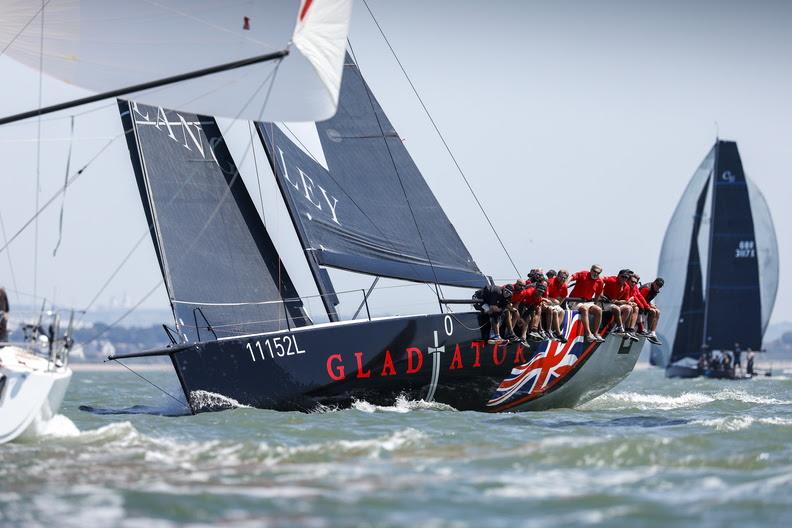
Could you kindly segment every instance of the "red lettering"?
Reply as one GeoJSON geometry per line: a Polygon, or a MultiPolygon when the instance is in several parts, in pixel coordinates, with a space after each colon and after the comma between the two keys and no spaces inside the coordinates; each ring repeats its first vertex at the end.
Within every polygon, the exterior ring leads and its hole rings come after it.
{"type": "Polygon", "coordinates": [[[342,362],[342,358],[341,354],[334,354],[329,356],[327,360],[326,365],[327,372],[330,378],[337,381],[345,379],[345,368],[343,364],[334,367],[333,363],[336,361],[342,362]]]}
{"type": "Polygon", "coordinates": [[[498,352],[499,350],[499,345],[495,344],[493,347],[493,351],[492,355],[494,364],[496,365],[500,365],[504,362],[506,354],[506,347],[504,346],[502,351],[502,355],[499,356],[498,352]]]}
{"type": "Polygon", "coordinates": [[[475,367],[480,367],[480,355],[481,347],[483,346],[483,342],[477,341],[471,341],[471,345],[475,352],[475,358],[474,362],[472,366],[475,367]]]}
{"type": "Polygon", "coordinates": [[[371,370],[365,371],[365,373],[363,369],[362,358],[363,352],[356,352],[355,354],[357,365],[357,373],[356,378],[371,378],[371,370]]]}
{"type": "Polygon", "coordinates": [[[521,364],[526,363],[526,360],[524,356],[524,349],[522,345],[518,345],[515,355],[514,364],[521,364]]]}
{"type": "Polygon", "coordinates": [[[406,372],[408,374],[412,374],[420,371],[423,363],[423,355],[421,349],[413,347],[409,347],[411,348],[407,348],[408,360],[408,366],[406,372]],[[417,354],[417,364],[413,364],[413,354],[417,354]]]}
{"type": "Polygon", "coordinates": [[[394,364],[390,351],[386,349],[386,353],[383,367],[380,376],[391,376],[396,374],[396,370],[394,364]]]}
{"type": "Polygon", "coordinates": [[[460,345],[457,343],[454,353],[452,361],[450,366],[450,370],[458,369],[459,368],[463,368],[460,345]]]}

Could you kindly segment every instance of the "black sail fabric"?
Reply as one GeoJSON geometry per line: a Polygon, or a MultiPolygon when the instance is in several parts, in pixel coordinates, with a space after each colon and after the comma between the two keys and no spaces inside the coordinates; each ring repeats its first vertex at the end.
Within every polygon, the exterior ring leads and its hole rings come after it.
{"type": "Polygon", "coordinates": [[[190,341],[195,341],[283,329],[290,325],[300,326],[311,323],[304,314],[295,289],[258,214],[213,118],[178,112],[119,100],[119,107],[142,200],[179,332],[190,341]]]}
{"type": "Polygon", "coordinates": [[[351,58],[346,59],[337,114],[329,120],[314,124],[318,140],[313,152],[293,134],[289,124],[259,123],[258,129],[304,247],[323,265],[376,275],[415,281],[472,287],[481,287],[486,281],[384,113],[351,58]]]}
{"type": "Polygon", "coordinates": [[[698,242],[707,195],[710,189],[710,180],[708,179],[697,200],[693,228],[691,235],[687,269],[684,278],[684,292],[676,332],[671,351],[670,363],[674,363],[680,359],[687,357],[698,359],[701,354],[705,311],[703,275],[700,253],[698,242]]]}
{"type": "Polygon", "coordinates": [[[762,331],[758,257],[753,218],[746,180],[736,142],[718,140],[714,173],[711,221],[711,242],[706,302],[705,331],[705,343],[712,349],[733,349],[737,346],[757,350],[761,348],[762,331]]]}

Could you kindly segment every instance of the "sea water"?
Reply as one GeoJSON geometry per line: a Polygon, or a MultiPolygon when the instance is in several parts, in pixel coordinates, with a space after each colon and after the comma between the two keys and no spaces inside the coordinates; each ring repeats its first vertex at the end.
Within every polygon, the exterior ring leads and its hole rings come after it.
{"type": "MultiPolygon", "coordinates": [[[[616,389],[578,409],[502,415],[458,411],[440,404],[400,400],[388,408],[361,402],[346,410],[325,409],[312,414],[273,412],[242,407],[189,417],[179,402],[126,371],[76,372],[61,412],[40,438],[0,446],[0,526],[156,526],[221,524],[225,526],[567,526],[571,525],[638,526],[792,526],[792,371],[775,371],[773,377],[741,381],[707,380],[666,380],[659,369],[638,369],[616,389]],[[109,408],[130,414],[103,414],[109,408]],[[94,407],[93,412],[80,411],[80,405],[94,407]]],[[[171,371],[141,373],[178,399],[179,387],[171,371]]]]}

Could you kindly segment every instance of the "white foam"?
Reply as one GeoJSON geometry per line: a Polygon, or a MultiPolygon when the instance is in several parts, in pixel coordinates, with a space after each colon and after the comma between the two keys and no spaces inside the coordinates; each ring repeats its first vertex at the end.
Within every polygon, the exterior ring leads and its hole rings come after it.
{"type": "Polygon", "coordinates": [[[403,395],[399,395],[392,406],[381,406],[372,404],[363,400],[357,400],[351,405],[356,410],[368,413],[384,412],[399,413],[406,413],[417,410],[457,411],[452,406],[437,402],[429,402],[422,400],[409,400],[403,395]]]}
{"type": "Polygon", "coordinates": [[[713,402],[715,398],[706,394],[695,392],[686,393],[676,396],[671,396],[655,394],[642,394],[634,392],[617,392],[613,393],[606,393],[581,407],[596,409],[619,407],[637,408],[643,410],[661,409],[666,410],[698,406],[713,402]]]}
{"type": "Polygon", "coordinates": [[[55,416],[44,424],[43,423],[42,435],[52,437],[73,437],[78,436],[80,432],[76,425],[67,417],[59,414],[55,416]]]}
{"type": "Polygon", "coordinates": [[[213,392],[200,390],[190,392],[190,401],[192,408],[197,411],[206,410],[218,410],[240,408],[251,408],[248,406],[240,403],[235,399],[213,392]]]}
{"type": "Polygon", "coordinates": [[[745,429],[755,424],[783,426],[792,426],[792,419],[780,417],[770,417],[756,418],[749,415],[739,415],[737,416],[732,416],[712,419],[696,420],[693,423],[714,428],[719,431],[737,431],[745,429]]]}

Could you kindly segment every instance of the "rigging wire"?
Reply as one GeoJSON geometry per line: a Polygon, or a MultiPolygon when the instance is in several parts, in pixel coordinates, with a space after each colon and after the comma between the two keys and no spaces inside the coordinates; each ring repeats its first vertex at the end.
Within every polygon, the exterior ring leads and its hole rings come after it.
{"type": "MultiPolygon", "coordinates": [[[[41,25],[40,34],[39,67],[38,102],[39,109],[42,105],[43,85],[43,64],[44,56],[43,52],[44,42],[44,16],[45,0],[42,0],[42,5],[40,11],[40,19],[41,25]]],[[[37,122],[36,167],[35,209],[35,212],[39,210],[41,188],[40,185],[41,141],[41,120],[39,115],[37,122]]],[[[37,295],[38,250],[39,240],[39,230],[38,213],[35,216],[33,259],[33,294],[37,295]]]]}
{"type": "Polygon", "coordinates": [[[0,249],[0,253],[6,250],[17,237],[30,226],[30,224],[37,220],[38,216],[42,213],[69,187],[74,183],[95,160],[114,142],[126,133],[121,133],[109,141],[81,168],[73,174],[66,185],[50,197],[34,214],[22,227],[17,230],[11,238],[6,240],[5,244],[0,249]]]}
{"type": "MultiPolygon", "coordinates": [[[[10,250],[7,253],[8,263],[12,280],[12,282],[15,291],[18,291],[18,287],[15,274],[12,260],[10,250]]],[[[2,213],[0,210],[0,231],[2,231],[3,239],[6,245],[8,240],[7,237],[4,222],[2,217],[2,213]]]]}
{"type": "Polygon", "coordinates": [[[159,287],[163,284],[164,280],[160,279],[141,299],[119,317],[89,339],[80,343],[83,345],[87,345],[95,341],[108,332],[132,313],[152,295],[157,291],[159,287]]]}
{"type": "Polygon", "coordinates": [[[452,160],[462,178],[497,239],[515,271],[520,277],[521,275],[515,263],[479,199],[469,182],[465,174],[447,142],[420,95],[397,55],[395,51],[366,0],[362,0],[365,6],[405,77],[408,82],[427,116],[452,160]]]}
{"type": "Polygon", "coordinates": [[[59,218],[58,239],[55,247],[53,251],[53,257],[56,256],[57,252],[62,240],[63,226],[63,218],[64,214],[66,190],[67,188],[69,177],[70,165],[72,153],[73,141],[72,141],[74,134],[74,118],[72,115],[70,122],[70,141],[67,159],[63,192],[59,218]]]}
{"type": "Polygon", "coordinates": [[[192,413],[188,403],[176,397],[136,371],[131,368],[120,360],[118,359],[113,361],[119,364],[125,368],[163,393],[179,403],[181,405],[186,407],[192,413]]]}
{"type": "Polygon", "coordinates": [[[253,134],[253,123],[250,121],[248,121],[248,127],[251,147],[253,151],[253,157],[258,187],[258,191],[259,195],[261,211],[262,221],[265,227],[267,226],[264,204],[263,199],[262,189],[258,164],[255,150],[253,134]]]}

